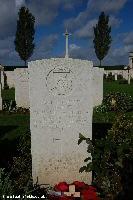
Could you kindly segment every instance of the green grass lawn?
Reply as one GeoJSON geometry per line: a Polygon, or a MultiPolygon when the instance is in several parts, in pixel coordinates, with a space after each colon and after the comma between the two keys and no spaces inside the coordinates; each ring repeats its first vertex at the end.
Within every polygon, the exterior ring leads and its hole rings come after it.
{"type": "Polygon", "coordinates": [[[133,84],[119,84],[119,81],[110,82],[105,80],[104,81],[104,85],[103,83],[104,87],[103,85],[104,96],[110,92],[123,92],[128,94],[132,96],[133,98],[133,84]]]}
{"type": "Polygon", "coordinates": [[[6,138],[10,140],[12,140],[15,136],[15,138],[19,137],[22,133],[29,130],[30,124],[30,114],[28,113],[26,114],[10,114],[4,115],[6,114],[0,114],[0,139],[6,138]]]}
{"type": "MultiPolygon", "coordinates": [[[[4,138],[11,139],[12,141],[13,137],[16,138],[25,131],[29,130],[30,119],[30,115],[29,113],[25,114],[17,114],[19,113],[13,114],[8,114],[0,113],[0,139],[4,138]]],[[[5,100],[15,100],[15,90],[14,88],[10,88],[12,89],[2,90],[2,99],[5,100]]]]}
{"type": "Polygon", "coordinates": [[[5,100],[5,99],[12,100],[14,101],[15,99],[15,90],[16,89],[12,88],[10,89],[4,90],[6,89],[2,90],[2,99],[5,100]]]}

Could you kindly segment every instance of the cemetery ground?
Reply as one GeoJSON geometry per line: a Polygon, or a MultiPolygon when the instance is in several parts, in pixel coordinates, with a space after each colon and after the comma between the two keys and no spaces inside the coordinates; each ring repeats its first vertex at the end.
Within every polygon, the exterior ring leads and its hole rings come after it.
{"type": "MultiPolygon", "coordinates": [[[[2,172],[1,170],[1,177],[4,176],[3,182],[4,186],[2,191],[6,193],[8,190],[9,194],[7,195],[12,195],[14,190],[11,180],[12,176],[15,177],[14,185],[17,188],[18,196],[20,191],[24,194],[34,189],[30,186],[31,168],[30,145],[30,114],[27,110],[21,109],[15,112],[9,112],[9,108],[11,104],[7,106],[7,111],[0,112],[0,168],[5,170],[2,172]],[[28,181],[29,186],[25,187],[28,181]],[[12,171],[11,175],[9,173],[12,171]]],[[[93,113],[93,124],[92,128],[93,142],[97,138],[99,139],[106,136],[108,131],[116,121],[116,120],[121,113],[125,114],[126,119],[130,119],[133,121],[132,116],[133,118],[133,109],[129,109],[131,110],[126,112],[120,111],[115,111],[115,110],[107,112],[102,112],[98,110],[93,113]]],[[[109,82],[104,79],[104,96],[110,92],[123,92],[130,95],[133,99],[133,83],[129,84],[119,84],[119,81],[115,81],[109,82]]],[[[2,95],[3,100],[8,100],[14,102],[15,98],[15,89],[11,88],[13,89],[3,90],[2,95]]],[[[31,194],[38,196],[44,194],[44,190],[40,190],[38,185],[35,185],[36,192],[31,194]]],[[[130,194],[127,198],[130,199],[130,194]]]]}

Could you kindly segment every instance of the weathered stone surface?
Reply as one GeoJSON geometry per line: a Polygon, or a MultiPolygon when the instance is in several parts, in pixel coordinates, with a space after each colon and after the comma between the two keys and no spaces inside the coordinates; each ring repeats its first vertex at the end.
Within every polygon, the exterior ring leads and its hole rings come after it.
{"type": "Polygon", "coordinates": [[[61,59],[52,59],[36,61],[28,63],[29,73],[29,83],[30,105],[30,118],[31,140],[32,166],[32,170],[33,182],[35,183],[38,177],[39,184],[49,184],[52,186],[62,181],[66,181],[68,183],[75,181],[82,181],[88,184],[91,184],[92,178],[91,173],[79,173],[79,168],[87,164],[83,161],[88,156],[87,149],[87,145],[85,141],[78,145],[79,133],[81,133],[88,138],[92,138],[92,122],[93,100],[92,98],[93,94],[92,90],[93,76],[92,69],[93,71],[93,63],[85,60],[73,59],[61,59]]]}

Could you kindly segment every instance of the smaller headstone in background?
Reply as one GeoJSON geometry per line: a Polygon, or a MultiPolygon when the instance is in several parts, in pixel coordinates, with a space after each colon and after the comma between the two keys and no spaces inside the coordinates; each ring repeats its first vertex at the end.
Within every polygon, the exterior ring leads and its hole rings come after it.
{"type": "Polygon", "coordinates": [[[7,83],[9,87],[10,88],[15,87],[15,81],[14,83],[15,80],[14,75],[14,71],[5,71],[5,73],[7,77],[7,83]]]}
{"type": "Polygon", "coordinates": [[[128,83],[129,85],[131,81],[131,77],[129,72],[128,74],[128,83]]]}
{"type": "Polygon", "coordinates": [[[0,67],[0,82],[2,86],[2,90],[4,87],[4,68],[1,64],[0,67]]]}
{"type": "Polygon", "coordinates": [[[127,70],[123,70],[123,78],[127,80],[128,80],[128,71],[127,70]]]}
{"type": "Polygon", "coordinates": [[[28,108],[30,107],[29,96],[29,74],[28,69],[20,68],[18,70],[18,68],[14,70],[15,84],[15,99],[17,106],[17,107],[28,108]]]}
{"type": "Polygon", "coordinates": [[[133,69],[133,52],[130,52],[129,59],[129,65],[130,69],[133,69]]]}
{"type": "Polygon", "coordinates": [[[104,70],[103,68],[93,67],[92,74],[93,72],[93,83],[92,87],[93,86],[92,90],[93,96],[93,107],[97,106],[102,104],[103,96],[103,80],[104,70]]]}
{"type": "Polygon", "coordinates": [[[117,81],[117,73],[118,75],[117,70],[115,70],[115,75],[114,73],[115,77],[115,81],[117,81]]]}
{"type": "Polygon", "coordinates": [[[1,83],[0,84],[0,110],[2,110],[2,96],[1,92],[2,88],[1,83]]]}
{"type": "Polygon", "coordinates": [[[116,74],[115,73],[113,69],[112,72],[111,70],[112,76],[116,74]]]}
{"type": "Polygon", "coordinates": [[[107,72],[109,71],[105,71],[106,77],[107,78],[109,73],[107,72]]]}

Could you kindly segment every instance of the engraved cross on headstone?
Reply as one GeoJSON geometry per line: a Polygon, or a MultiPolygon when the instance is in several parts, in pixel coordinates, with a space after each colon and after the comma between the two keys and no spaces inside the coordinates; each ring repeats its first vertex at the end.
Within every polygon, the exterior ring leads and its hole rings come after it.
{"type": "Polygon", "coordinates": [[[66,29],[66,33],[62,35],[66,36],[66,53],[65,58],[69,58],[68,49],[68,36],[70,36],[72,34],[67,32],[69,31],[66,29]]]}

